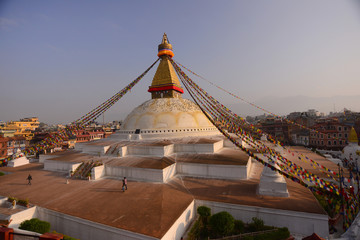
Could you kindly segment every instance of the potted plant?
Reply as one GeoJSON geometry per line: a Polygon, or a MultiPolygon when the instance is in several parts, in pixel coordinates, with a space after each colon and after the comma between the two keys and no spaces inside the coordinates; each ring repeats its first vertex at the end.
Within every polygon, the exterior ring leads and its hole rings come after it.
{"type": "Polygon", "coordinates": [[[29,208],[29,200],[28,199],[22,200],[24,199],[19,199],[17,203],[20,205],[24,206],[28,208],[29,208]]]}

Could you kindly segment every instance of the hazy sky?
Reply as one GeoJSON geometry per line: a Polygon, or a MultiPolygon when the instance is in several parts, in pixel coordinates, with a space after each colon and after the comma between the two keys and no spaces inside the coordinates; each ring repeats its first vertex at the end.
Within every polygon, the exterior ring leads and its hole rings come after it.
{"type": "MultiPolygon", "coordinates": [[[[67,123],[79,118],[131,82],[156,60],[157,47],[166,31],[175,53],[174,59],[215,83],[250,101],[260,103],[265,102],[268,110],[278,114],[285,114],[289,111],[303,111],[310,108],[326,111],[347,107],[360,112],[360,5],[358,1],[312,0],[292,1],[284,0],[210,1],[158,1],[96,1],[0,0],[0,120],[6,121],[35,116],[39,117],[40,121],[50,123],[67,123]],[[283,105],[281,99],[292,99],[294,96],[300,105],[290,110],[283,105]],[[345,105],[341,102],[342,96],[351,97],[352,101],[345,105]],[[325,104],[317,105],[317,99],[329,99],[325,104]],[[301,106],[302,98],[307,105],[301,106]]],[[[151,97],[147,90],[155,73],[155,67],[136,87],[105,114],[105,121],[124,119],[132,109],[151,97]]],[[[235,105],[240,102],[217,89],[200,79],[193,77],[196,82],[215,97],[226,104],[235,105]]],[[[263,114],[259,111],[251,112],[248,107],[237,108],[236,112],[245,114],[263,114]]]]}

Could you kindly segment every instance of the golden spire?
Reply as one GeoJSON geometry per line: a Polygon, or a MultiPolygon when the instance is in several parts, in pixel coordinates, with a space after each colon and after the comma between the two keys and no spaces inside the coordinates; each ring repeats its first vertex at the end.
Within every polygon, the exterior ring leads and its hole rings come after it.
{"type": "Polygon", "coordinates": [[[158,49],[158,55],[161,59],[159,65],[155,74],[151,85],[148,90],[152,95],[152,99],[159,98],[176,98],[174,97],[180,98],[183,91],[178,78],[174,69],[169,59],[175,55],[172,51],[172,46],[169,42],[166,34],[164,33],[161,44],[159,44],[158,49]]]}
{"type": "Polygon", "coordinates": [[[170,56],[171,58],[175,55],[174,54],[172,50],[172,46],[169,42],[166,33],[164,33],[163,38],[161,44],[158,45],[158,55],[159,57],[164,56],[170,56]]]}
{"type": "Polygon", "coordinates": [[[358,137],[356,132],[353,126],[350,131],[348,142],[350,143],[350,142],[354,143],[358,143],[358,137]]]}

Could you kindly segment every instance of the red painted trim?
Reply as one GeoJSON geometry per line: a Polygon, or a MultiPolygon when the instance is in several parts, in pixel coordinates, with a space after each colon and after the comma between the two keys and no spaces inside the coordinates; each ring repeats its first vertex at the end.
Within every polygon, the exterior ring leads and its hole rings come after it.
{"type": "Polygon", "coordinates": [[[184,93],[183,89],[176,86],[172,86],[174,85],[170,86],[158,87],[150,87],[148,91],[149,92],[160,91],[169,90],[173,90],[177,91],[181,93],[184,93]]]}

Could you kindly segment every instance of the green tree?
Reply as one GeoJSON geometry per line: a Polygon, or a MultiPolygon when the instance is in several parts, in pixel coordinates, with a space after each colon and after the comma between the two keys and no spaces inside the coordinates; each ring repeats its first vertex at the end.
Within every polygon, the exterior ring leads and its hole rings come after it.
{"type": "Polygon", "coordinates": [[[201,206],[197,208],[197,212],[199,215],[199,223],[198,228],[199,226],[198,233],[200,235],[198,235],[201,239],[205,239],[209,236],[208,225],[209,220],[211,215],[211,209],[205,206],[201,206]]]}
{"type": "Polygon", "coordinates": [[[209,227],[211,231],[211,237],[219,237],[226,236],[233,232],[234,228],[234,223],[235,221],[232,215],[227,212],[223,211],[213,215],[210,217],[209,226],[209,227]]]}
{"type": "Polygon", "coordinates": [[[255,232],[259,231],[264,230],[264,221],[258,218],[254,217],[253,217],[251,222],[248,227],[250,232],[255,232]]]}
{"type": "Polygon", "coordinates": [[[234,223],[234,234],[239,234],[244,233],[245,229],[245,225],[243,221],[239,220],[235,220],[234,223]]]}
{"type": "Polygon", "coordinates": [[[211,215],[211,209],[205,206],[201,206],[197,208],[197,212],[199,215],[201,220],[204,225],[207,225],[209,219],[211,215]]]}

